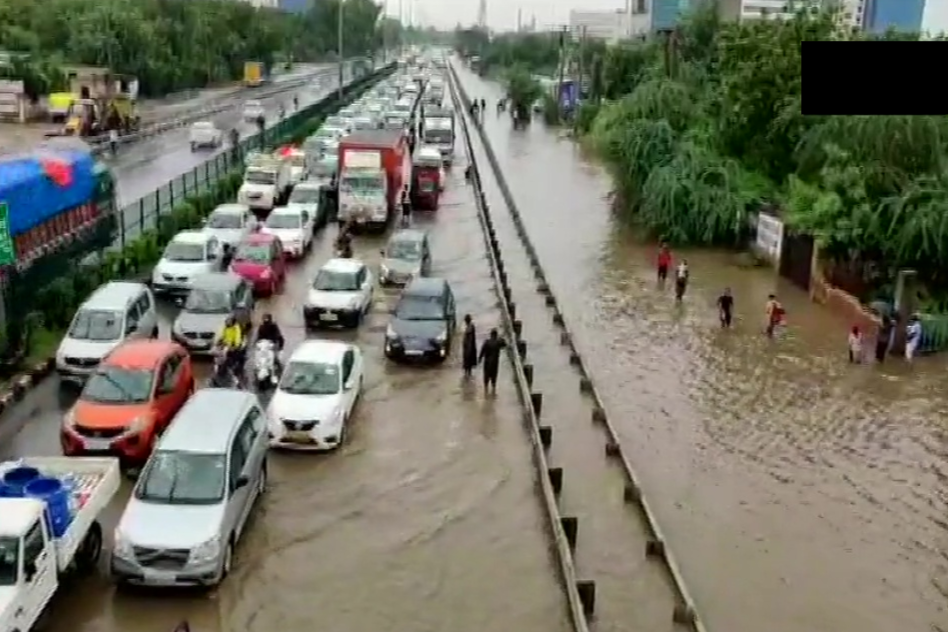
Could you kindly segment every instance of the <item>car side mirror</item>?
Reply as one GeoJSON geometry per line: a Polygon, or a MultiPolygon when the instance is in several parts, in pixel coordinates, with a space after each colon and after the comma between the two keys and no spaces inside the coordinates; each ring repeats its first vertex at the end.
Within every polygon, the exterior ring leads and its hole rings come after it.
{"type": "Polygon", "coordinates": [[[346,391],[350,391],[355,387],[355,383],[354,380],[350,379],[344,385],[344,390],[346,391]]]}
{"type": "Polygon", "coordinates": [[[131,322],[130,322],[126,324],[125,331],[125,335],[129,335],[135,332],[137,328],[137,323],[131,322]]]}
{"type": "Polygon", "coordinates": [[[245,475],[240,475],[236,481],[233,488],[235,492],[236,491],[249,485],[250,481],[249,477],[245,475]]]}
{"type": "Polygon", "coordinates": [[[24,579],[28,582],[33,580],[37,573],[37,569],[35,561],[24,562],[24,579]]]}

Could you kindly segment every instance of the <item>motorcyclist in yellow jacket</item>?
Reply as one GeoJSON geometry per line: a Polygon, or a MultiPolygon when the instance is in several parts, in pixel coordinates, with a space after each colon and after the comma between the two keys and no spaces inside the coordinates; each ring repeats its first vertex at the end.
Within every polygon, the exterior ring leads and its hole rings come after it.
{"type": "Polygon", "coordinates": [[[227,320],[219,340],[219,344],[226,355],[225,361],[239,381],[242,382],[243,371],[245,355],[245,337],[243,328],[232,315],[227,320]]]}

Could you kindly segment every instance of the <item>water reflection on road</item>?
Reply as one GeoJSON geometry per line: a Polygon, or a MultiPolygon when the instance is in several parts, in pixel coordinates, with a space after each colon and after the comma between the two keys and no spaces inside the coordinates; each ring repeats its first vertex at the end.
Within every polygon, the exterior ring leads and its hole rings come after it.
{"type": "MultiPolygon", "coordinates": [[[[497,86],[459,70],[470,96],[487,100],[486,128],[552,284],[583,348],[595,361],[592,371],[632,459],[637,466],[709,628],[729,632],[887,632],[894,629],[948,630],[948,406],[943,358],[923,359],[910,368],[897,360],[884,366],[849,366],[846,361],[846,324],[767,271],[738,267],[732,255],[700,251],[676,253],[689,259],[693,280],[684,304],[676,307],[670,293],[656,290],[653,271],[654,245],[643,244],[614,223],[608,208],[609,178],[571,142],[535,123],[525,131],[512,131],[508,116],[495,116],[492,105],[502,94],[497,86]],[[790,327],[786,337],[772,342],[761,336],[764,304],[768,293],[776,291],[788,309],[790,327]],[[734,332],[720,332],[714,304],[724,285],[734,288],[738,319],[734,332]]],[[[626,534],[614,533],[617,547],[626,534]]]]}
{"type": "MultiPolygon", "coordinates": [[[[530,452],[520,422],[519,405],[510,380],[502,379],[496,400],[485,400],[475,383],[462,383],[457,355],[436,369],[398,368],[383,361],[382,344],[393,292],[385,291],[358,333],[328,333],[328,337],[358,341],[367,357],[366,391],[353,420],[349,443],[336,453],[324,455],[274,454],[271,458],[271,488],[238,550],[234,572],[220,589],[207,595],[135,592],[117,594],[104,578],[80,582],[55,604],[48,632],[170,632],[182,618],[188,618],[194,632],[299,631],[321,628],[359,632],[483,632],[487,630],[518,630],[522,632],[565,632],[569,629],[536,498],[530,452]]],[[[432,231],[434,273],[452,282],[461,313],[470,312],[483,333],[498,321],[496,304],[471,192],[463,185],[463,162],[455,167],[441,211],[416,221],[432,231]]],[[[0,439],[5,457],[29,454],[58,454],[58,430],[63,409],[57,402],[55,380],[49,380],[0,420],[0,439]]],[[[305,338],[300,304],[318,267],[330,256],[334,227],[318,238],[313,253],[293,270],[283,295],[257,311],[272,310],[290,342],[305,338]]],[[[376,264],[382,240],[360,236],[355,255],[376,264]]],[[[108,511],[106,530],[111,532],[123,504],[121,499],[108,511]]],[[[168,336],[169,309],[161,334],[168,336]]]]}

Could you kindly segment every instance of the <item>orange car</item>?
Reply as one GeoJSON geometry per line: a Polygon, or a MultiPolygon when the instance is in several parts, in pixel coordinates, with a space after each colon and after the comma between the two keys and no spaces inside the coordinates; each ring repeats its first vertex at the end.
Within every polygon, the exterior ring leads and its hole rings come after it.
{"type": "Polygon", "coordinates": [[[192,362],[186,350],[175,342],[160,340],[140,340],[125,343],[112,351],[86,383],[76,404],[65,416],[61,434],[62,452],[68,456],[103,455],[119,457],[125,468],[142,466],[150,455],[158,437],[167,427],[175,415],[194,391],[195,383],[192,362]]]}

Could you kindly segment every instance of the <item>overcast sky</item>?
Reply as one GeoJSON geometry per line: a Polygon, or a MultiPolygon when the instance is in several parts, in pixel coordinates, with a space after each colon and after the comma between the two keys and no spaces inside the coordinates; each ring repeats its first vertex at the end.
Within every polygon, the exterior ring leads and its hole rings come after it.
{"type": "MultiPolygon", "coordinates": [[[[570,10],[576,8],[584,10],[600,10],[621,9],[625,7],[625,0],[486,0],[488,26],[493,29],[500,30],[514,29],[517,24],[518,9],[522,11],[523,23],[528,25],[535,14],[538,27],[567,24],[570,10]]],[[[410,6],[413,10],[414,24],[422,26],[434,26],[441,29],[453,29],[459,22],[466,27],[476,23],[479,4],[478,0],[387,0],[387,12],[391,15],[398,17],[400,4],[406,23],[410,6]]]]}

